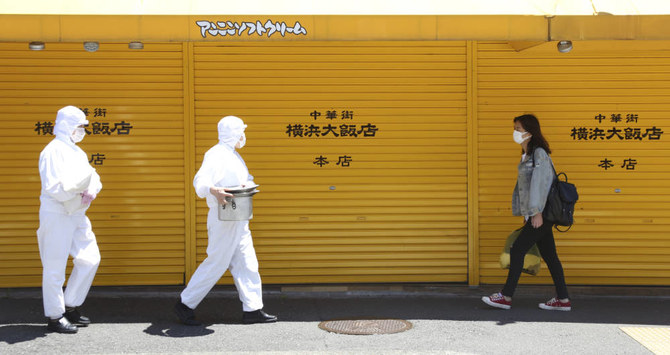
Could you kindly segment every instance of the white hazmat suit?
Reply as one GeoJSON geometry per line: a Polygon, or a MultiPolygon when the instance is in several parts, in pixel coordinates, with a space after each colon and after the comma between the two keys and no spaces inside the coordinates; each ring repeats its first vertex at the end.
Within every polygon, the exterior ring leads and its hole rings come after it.
{"type": "Polygon", "coordinates": [[[42,290],[45,315],[53,320],[63,316],[66,307],[79,307],[85,300],[100,262],[100,254],[90,222],[85,213],[92,199],[98,194],[102,187],[99,176],[89,163],[86,153],[74,143],[83,138],[81,125],[88,124],[84,113],[76,107],[68,106],[58,111],[54,129],[55,138],[40,153],[39,166],[41,185],[39,220],[37,235],[43,270],[42,290]],[[72,255],[74,266],[64,293],[63,288],[68,255],[72,255]]]}
{"type": "Polygon", "coordinates": [[[194,273],[185,289],[181,294],[181,303],[194,310],[225,272],[230,269],[242,303],[244,313],[263,309],[261,277],[258,270],[259,266],[254,249],[248,221],[219,221],[218,216],[218,200],[210,191],[210,187],[229,187],[253,184],[253,180],[241,156],[236,152],[235,147],[238,141],[242,147],[245,141],[244,130],[246,126],[241,119],[233,116],[226,116],[218,122],[219,143],[206,152],[201,166],[194,179],[195,191],[200,198],[206,198],[209,209],[207,221],[208,237],[207,257],[194,273]]]}

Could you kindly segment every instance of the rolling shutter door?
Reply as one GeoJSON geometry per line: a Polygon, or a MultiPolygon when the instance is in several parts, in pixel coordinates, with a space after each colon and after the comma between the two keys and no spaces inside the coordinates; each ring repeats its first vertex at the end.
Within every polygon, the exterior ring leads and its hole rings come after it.
{"type": "Polygon", "coordinates": [[[181,44],[145,44],[145,50],[129,50],[126,44],[102,43],[96,53],[85,53],[81,44],[47,43],[44,51],[29,51],[25,43],[10,44],[0,44],[0,119],[4,128],[0,131],[0,187],[2,191],[0,206],[0,283],[1,287],[41,286],[41,265],[36,239],[38,220],[40,185],[38,166],[39,153],[53,137],[48,131],[55,119],[57,110],[65,105],[74,105],[88,111],[89,134],[80,145],[88,155],[101,177],[104,188],[88,212],[103,258],[95,280],[96,285],[160,284],[182,284],[184,272],[185,218],[184,190],[184,150],[183,53],[181,44]]]}
{"type": "MultiPolygon", "coordinates": [[[[516,53],[507,43],[478,43],[478,100],[479,142],[481,283],[503,283],[507,272],[498,267],[498,256],[508,234],[521,223],[520,217],[511,217],[511,196],[516,177],[516,166],[520,157],[519,146],[512,141],[512,118],[523,113],[536,113],[553,152],[552,157],[558,171],[564,171],[578,188],[580,199],[576,206],[575,224],[568,233],[554,233],[568,284],[670,285],[670,184],[670,138],[667,133],[670,126],[670,56],[667,51],[668,41],[576,42],[570,54],[559,54],[552,42],[516,53]]],[[[521,278],[524,283],[553,283],[545,264],[539,276],[521,278]]]]}
{"type": "MultiPolygon", "coordinates": [[[[216,123],[225,115],[239,115],[247,124],[247,146],[240,151],[262,191],[254,197],[254,216],[251,227],[264,283],[406,282],[466,282],[467,275],[466,42],[350,42],[194,43],[196,166],[200,166],[204,152],[217,142],[216,123]],[[359,136],[342,135],[341,125],[354,126],[359,136]]],[[[207,254],[206,204],[200,199],[197,203],[197,261],[201,262],[207,254]]]]}

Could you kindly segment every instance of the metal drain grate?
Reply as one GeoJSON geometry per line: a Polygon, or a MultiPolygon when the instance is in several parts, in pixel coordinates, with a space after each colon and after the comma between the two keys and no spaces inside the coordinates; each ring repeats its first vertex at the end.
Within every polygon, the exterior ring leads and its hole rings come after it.
{"type": "Polygon", "coordinates": [[[408,330],[412,328],[412,323],[404,320],[396,319],[345,319],[343,320],[332,320],[324,321],[319,324],[319,328],[330,332],[342,334],[360,335],[389,334],[396,333],[408,330]]]}

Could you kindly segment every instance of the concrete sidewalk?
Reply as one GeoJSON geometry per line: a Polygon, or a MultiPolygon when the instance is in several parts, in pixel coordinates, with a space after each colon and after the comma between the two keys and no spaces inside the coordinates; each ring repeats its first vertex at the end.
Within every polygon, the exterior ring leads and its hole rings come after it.
{"type": "Polygon", "coordinates": [[[418,353],[461,354],[528,353],[561,354],[652,354],[649,350],[622,331],[620,327],[670,328],[670,288],[643,288],[570,287],[573,305],[572,312],[542,311],[536,306],[553,295],[553,287],[520,285],[510,311],[491,309],[480,301],[481,296],[497,291],[499,286],[476,287],[445,285],[362,285],[356,286],[264,287],[265,310],[280,317],[280,322],[274,324],[240,325],[241,307],[234,287],[218,285],[196,310],[197,317],[206,324],[202,328],[179,325],[171,309],[183,287],[94,287],[81,311],[95,322],[75,335],[47,333],[39,289],[0,289],[0,354],[26,354],[209,353],[282,353],[409,354],[418,353]],[[345,335],[326,332],[317,326],[321,321],[342,318],[395,318],[410,321],[414,328],[401,333],[380,335],[345,335]]]}

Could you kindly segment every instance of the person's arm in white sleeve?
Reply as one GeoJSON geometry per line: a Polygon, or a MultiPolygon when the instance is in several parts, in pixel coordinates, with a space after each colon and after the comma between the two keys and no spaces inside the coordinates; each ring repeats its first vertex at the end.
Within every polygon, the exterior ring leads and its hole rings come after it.
{"type": "Polygon", "coordinates": [[[210,189],[212,187],[214,187],[214,183],[212,179],[215,173],[215,169],[214,162],[208,154],[205,154],[202,164],[200,168],[196,174],[194,178],[193,184],[197,195],[201,198],[205,198],[211,194],[210,189]]]}
{"type": "Polygon", "coordinates": [[[102,185],[100,177],[95,170],[94,170],[91,176],[90,182],[87,191],[90,195],[97,195],[101,190],[102,189],[102,185]]]}
{"type": "Polygon", "coordinates": [[[65,175],[64,162],[60,155],[53,151],[47,151],[40,157],[39,164],[39,169],[43,188],[46,193],[58,201],[62,202],[70,200],[77,196],[80,193],[73,191],[67,191],[64,186],[64,179],[65,175]]]}
{"type": "Polygon", "coordinates": [[[220,159],[217,159],[216,154],[208,154],[209,152],[205,154],[201,167],[194,178],[194,186],[197,195],[201,198],[205,198],[210,195],[214,196],[220,204],[227,204],[226,197],[232,197],[232,194],[226,192],[225,188],[215,186],[216,170],[215,164],[221,164],[220,159]]]}

